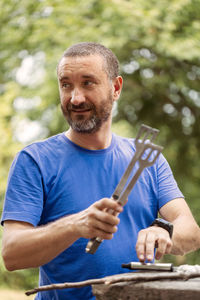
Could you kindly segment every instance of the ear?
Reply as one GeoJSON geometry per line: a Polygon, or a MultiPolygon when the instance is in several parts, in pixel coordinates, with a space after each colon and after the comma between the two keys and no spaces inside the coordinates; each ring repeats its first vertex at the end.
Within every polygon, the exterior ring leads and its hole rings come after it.
{"type": "Polygon", "coordinates": [[[117,76],[113,81],[113,101],[117,101],[119,98],[122,90],[123,82],[123,78],[121,76],[117,76]]]}

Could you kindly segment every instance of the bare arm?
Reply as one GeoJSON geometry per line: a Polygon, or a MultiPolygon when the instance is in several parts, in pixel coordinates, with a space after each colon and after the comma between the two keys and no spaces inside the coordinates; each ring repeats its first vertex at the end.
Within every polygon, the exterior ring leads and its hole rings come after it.
{"type": "Polygon", "coordinates": [[[200,229],[193,216],[185,200],[180,198],[172,200],[161,208],[160,213],[162,217],[170,222],[172,222],[174,226],[174,230],[172,239],[173,245],[171,250],[171,254],[179,255],[183,255],[189,252],[194,251],[200,248],[200,229]]]}
{"type": "Polygon", "coordinates": [[[103,239],[111,239],[114,232],[116,232],[119,221],[118,217],[105,212],[105,208],[112,209],[118,213],[122,211],[122,207],[114,201],[107,198],[105,198],[98,201],[82,212],[72,215],[64,217],[56,221],[43,226],[34,227],[29,223],[13,221],[4,221],[4,229],[2,243],[2,254],[6,268],[10,271],[20,269],[35,267],[45,264],[54,258],[71,245],[78,239],[82,237],[87,238],[91,238],[98,236],[103,239]]]}
{"type": "Polygon", "coordinates": [[[149,227],[139,232],[136,247],[137,254],[140,261],[144,261],[147,258],[150,262],[153,258],[155,245],[157,242],[158,246],[155,257],[157,259],[161,259],[164,254],[169,254],[182,255],[200,248],[200,229],[195,221],[189,208],[185,200],[181,198],[177,198],[169,202],[160,209],[160,213],[162,218],[174,224],[174,230],[172,240],[170,239],[169,234],[165,229],[155,226],[149,227]]]}

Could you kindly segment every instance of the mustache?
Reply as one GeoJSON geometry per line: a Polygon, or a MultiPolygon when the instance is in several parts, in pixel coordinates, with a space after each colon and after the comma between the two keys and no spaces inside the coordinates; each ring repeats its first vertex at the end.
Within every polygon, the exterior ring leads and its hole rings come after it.
{"type": "Polygon", "coordinates": [[[85,110],[94,109],[94,105],[93,104],[85,103],[84,102],[79,104],[80,105],[75,105],[69,102],[67,105],[67,109],[68,111],[75,110],[85,110]]]}

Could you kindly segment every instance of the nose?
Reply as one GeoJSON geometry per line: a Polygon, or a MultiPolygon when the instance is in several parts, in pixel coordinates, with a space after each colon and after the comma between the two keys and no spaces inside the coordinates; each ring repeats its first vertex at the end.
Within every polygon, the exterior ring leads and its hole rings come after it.
{"type": "Polygon", "coordinates": [[[70,102],[74,105],[78,105],[82,103],[83,102],[85,102],[85,96],[84,94],[80,89],[76,88],[72,91],[71,95],[71,99],[70,102]]]}

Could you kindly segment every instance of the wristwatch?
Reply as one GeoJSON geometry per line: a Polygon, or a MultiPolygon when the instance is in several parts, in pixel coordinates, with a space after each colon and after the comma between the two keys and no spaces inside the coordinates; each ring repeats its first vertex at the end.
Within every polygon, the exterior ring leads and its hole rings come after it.
{"type": "Polygon", "coordinates": [[[161,227],[168,231],[170,238],[172,238],[173,230],[173,224],[163,219],[159,218],[157,218],[157,220],[156,218],[150,226],[154,226],[155,225],[159,227],[161,227]]]}

